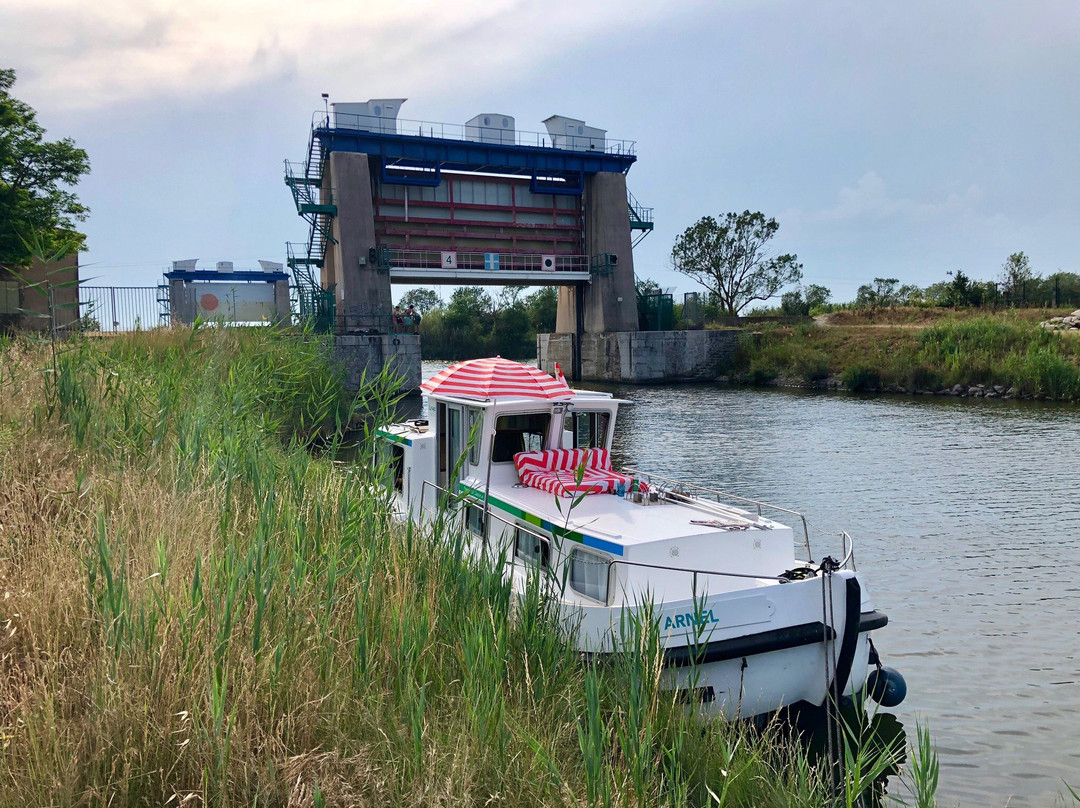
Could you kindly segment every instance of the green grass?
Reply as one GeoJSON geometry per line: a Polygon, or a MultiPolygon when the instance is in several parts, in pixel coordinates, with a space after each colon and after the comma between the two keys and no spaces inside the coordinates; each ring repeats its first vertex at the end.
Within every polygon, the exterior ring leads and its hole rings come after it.
{"type": "MultiPolygon", "coordinates": [[[[777,729],[703,721],[659,688],[659,639],[651,620],[623,627],[636,652],[586,665],[562,633],[554,610],[535,584],[519,598],[512,594],[501,565],[468,562],[455,521],[447,516],[422,529],[394,524],[369,430],[388,417],[396,392],[391,378],[371,378],[356,398],[345,395],[326,340],[256,329],[153,331],[106,342],[75,341],[54,347],[18,339],[0,345],[0,642],[0,805],[636,805],[815,806],[848,803],[868,787],[855,773],[834,793],[821,767],[777,729]],[[337,460],[346,426],[364,433],[349,465],[337,460]]],[[[869,758],[856,769],[864,773],[878,764],[869,758]]]]}
{"type": "Polygon", "coordinates": [[[1014,387],[1021,396],[1071,401],[1080,399],[1080,340],[1041,328],[1029,321],[1007,315],[944,319],[922,328],[896,326],[768,327],[742,338],[737,363],[737,377],[754,384],[768,384],[781,377],[811,386],[831,376],[840,380],[847,389],[855,391],[896,390],[933,392],[957,384],[1014,387]]]}

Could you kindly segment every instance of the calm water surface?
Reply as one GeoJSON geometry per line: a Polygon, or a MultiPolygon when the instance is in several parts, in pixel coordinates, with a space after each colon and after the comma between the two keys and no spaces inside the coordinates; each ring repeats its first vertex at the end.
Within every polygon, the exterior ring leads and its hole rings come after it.
{"type": "MultiPolygon", "coordinates": [[[[856,539],[856,559],[869,584],[876,607],[890,614],[890,626],[874,635],[884,660],[904,673],[910,689],[907,701],[893,712],[913,731],[917,719],[929,724],[940,752],[942,805],[1051,806],[1064,791],[1062,780],[1080,786],[1080,408],[1019,402],[916,398],[876,398],[693,386],[659,388],[615,388],[615,393],[636,403],[625,410],[616,449],[623,461],[669,476],[691,479],[800,510],[822,531],[848,530],[856,539]]],[[[840,549],[834,538],[812,536],[816,556],[840,549]]]]}
{"type": "MultiPolygon", "coordinates": [[[[885,662],[903,672],[910,688],[906,702],[893,711],[912,733],[917,720],[930,725],[941,759],[940,804],[971,806],[1050,806],[1065,792],[1062,780],[1080,787],[1080,407],[1007,401],[855,396],[683,385],[666,387],[609,387],[635,405],[624,409],[614,451],[620,461],[667,476],[691,480],[803,511],[815,528],[832,534],[844,528],[855,537],[858,568],[864,572],[876,607],[888,613],[891,624],[874,637],[885,662]]],[[[836,538],[811,534],[816,556],[840,551],[836,538]]],[[[425,363],[426,376],[442,366],[425,363]]]]}

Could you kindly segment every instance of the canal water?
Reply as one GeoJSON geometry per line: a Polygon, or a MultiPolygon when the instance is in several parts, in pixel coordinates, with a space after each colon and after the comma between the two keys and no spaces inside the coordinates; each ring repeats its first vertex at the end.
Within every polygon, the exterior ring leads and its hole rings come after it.
{"type": "MultiPolygon", "coordinates": [[[[635,405],[624,410],[614,452],[623,463],[801,510],[821,532],[849,531],[855,539],[856,560],[869,585],[875,606],[889,615],[890,625],[874,635],[884,662],[902,671],[909,686],[907,701],[893,711],[913,736],[917,720],[930,727],[941,758],[940,804],[972,806],[1048,806],[1067,794],[1063,780],[1080,790],[1080,407],[1012,401],[890,397],[868,398],[847,395],[688,385],[611,388],[635,405]]],[[[841,554],[837,538],[810,534],[816,557],[841,554]]]]}
{"type": "MultiPolygon", "coordinates": [[[[585,384],[634,402],[623,410],[613,451],[617,462],[803,511],[811,524],[815,556],[841,554],[836,532],[846,530],[855,538],[855,558],[870,588],[875,607],[889,615],[890,624],[874,636],[885,663],[902,671],[908,682],[908,698],[894,712],[913,738],[917,721],[929,725],[940,756],[939,804],[970,806],[1051,806],[1067,795],[1063,781],[1080,790],[1080,407],[1029,402],[921,397],[879,397],[696,385],[609,388],[585,384]]],[[[446,365],[425,362],[425,378],[446,365]]]]}

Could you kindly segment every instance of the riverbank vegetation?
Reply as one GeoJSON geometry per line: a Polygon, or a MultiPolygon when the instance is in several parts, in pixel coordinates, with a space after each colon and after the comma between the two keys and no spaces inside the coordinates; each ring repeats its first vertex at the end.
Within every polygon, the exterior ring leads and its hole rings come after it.
{"type": "Polygon", "coordinates": [[[571,649],[535,586],[519,603],[499,568],[468,563],[451,520],[420,529],[392,522],[370,439],[361,439],[349,464],[339,461],[343,430],[364,411],[367,425],[386,417],[395,396],[390,379],[370,379],[357,399],[345,395],[326,341],[259,330],[209,329],[140,332],[106,341],[75,340],[56,347],[20,339],[0,342],[0,779],[3,805],[684,805],[793,806],[854,805],[892,755],[870,744],[851,762],[837,797],[823,768],[774,724],[765,730],[702,720],[659,688],[656,632],[637,631],[637,653],[591,666],[571,649]]]}
{"type": "Polygon", "coordinates": [[[931,318],[926,309],[895,309],[887,316],[829,315],[830,324],[807,323],[793,326],[757,326],[741,335],[733,379],[752,384],[787,384],[822,387],[840,387],[855,391],[876,391],[1080,400],[1080,338],[1046,330],[1036,323],[1050,315],[1046,312],[1003,313],[995,316],[943,314],[931,318]]]}

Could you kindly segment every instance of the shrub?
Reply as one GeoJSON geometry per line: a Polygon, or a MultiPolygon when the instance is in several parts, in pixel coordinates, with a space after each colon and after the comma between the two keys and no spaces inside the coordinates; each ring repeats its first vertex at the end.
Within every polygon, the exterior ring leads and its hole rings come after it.
{"type": "Polygon", "coordinates": [[[878,369],[870,364],[858,363],[850,366],[843,371],[841,375],[844,386],[849,390],[857,392],[862,391],[870,391],[879,389],[881,385],[881,377],[878,369]]]}
{"type": "Polygon", "coordinates": [[[799,353],[796,357],[793,364],[795,372],[806,381],[811,382],[826,378],[830,375],[831,369],[829,357],[821,350],[809,349],[799,353]]]}

